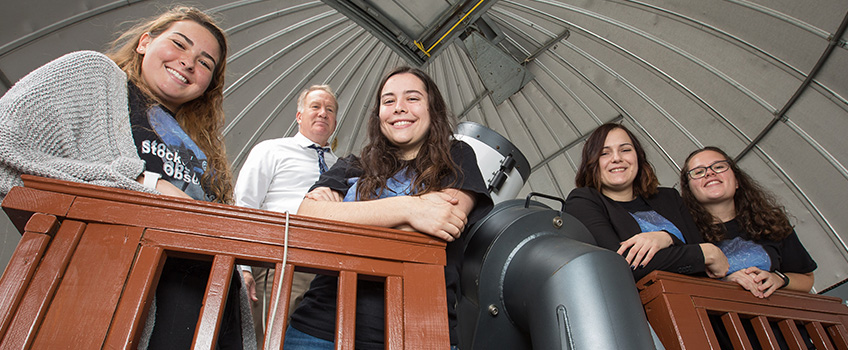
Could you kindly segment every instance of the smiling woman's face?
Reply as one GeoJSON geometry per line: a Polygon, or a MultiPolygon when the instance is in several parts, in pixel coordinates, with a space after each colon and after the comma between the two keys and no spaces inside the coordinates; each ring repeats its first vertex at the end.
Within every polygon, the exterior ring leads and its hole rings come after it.
{"type": "Polygon", "coordinates": [[[598,161],[598,165],[600,174],[601,192],[611,198],[628,201],[632,200],[633,184],[638,172],[638,158],[632,141],[628,135],[623,129],[615,128],[608,133],[604,143],[604,146],[598,161]]]}
{"type": "MultiPolygon", "coordinates": [[[[698,202],[702,204],[713,204],[728,201],[732,201],[738,186],[735,175],[731,167],[725,172],[718,173],[708,168],[704,177],[697,179],[689,179],[688,185],[692,193],[698,202]]],[[[705,150],[691,157],[689,161],[686,165],[686,169],[692,169],[698,167],[708,167],[717,162],[723,161],[727,161],[720,153],[709,150],[705,150]]]]}
{"type": "Polygon", "coordinates": [[[413,74],[407,73],[401,73],[388,78],[381,91],[379,114],[381,132],[392,144],[400,148],[404,160],[415,159],[429,131],[430,126],[429,103],[427,91],[424,82],[413,74]]]}
{"type": "Polygon", "coordinates": [[[216,39],[210,31],[194,21],[186,20],[175,22],[165,31],[155,38],[146,33],[140,38],[136,51],[143,55],[141,71],[141,80],[152,93],[169,109],[174,112],[183,104],[199,97],[206,91],[213,77],[215,67],[220,59],[221,49],[216,39]]]}

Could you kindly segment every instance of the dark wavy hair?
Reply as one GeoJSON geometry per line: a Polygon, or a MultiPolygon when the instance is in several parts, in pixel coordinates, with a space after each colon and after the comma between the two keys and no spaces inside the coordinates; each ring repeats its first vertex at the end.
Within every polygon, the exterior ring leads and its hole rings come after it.
{"type": "Polygon", "coordinates": [[[199,97],[183,104],[175,112],[175,118],[183,129],[204,153],[208,160],[208,166],[202,177],[204,188],[212,192],[220,203],[232,203],[233,199],[232,173],[226,153],[224,139],[222,131],[225,121],[223,106],[223,94],[227,52],[228,48],[226,35],[211,16],[194,7],[177,6],[157,16],[141,21],[114,40],[107,54],[128,75],[128,79],[150,98],[156,100],[156,96],[152,94],[141,78],[141,64],[144,56],[135,51],[143,34],[147,33],[154,39],[169,29],[177,21],[192,21],[199,24],[208,30],[216,40],[221,52],[214,69],[211,82],[205,92],[199,97]]]}
{"type": "Polygon", "coordinates": [[[741,228],[750,235],[750,239],[755,241],[767,239],[774,241],[779,241],[792,233],[793,228],[783,206],[779,204],[771,193],[767,191],[737,166],[736,162],[718,147],[709,146],[690,153],[685,162],[680,174],[681,194],[693,217],[702,235],[707,242],[715,243],[722,240],[726,232],[723,224],[703,207],[697,200],[689,187],[689,161],[696,155],[705,151],[713,151],[720,154],[728,162],[737,182],[738,187],[734,195],[734,202],[737,220],[741,228]]]}
{"type": "Polygon", "coordinates": [[[455,163],[451,156],[450,149],[452,144],[453,116],[447,111],[447,106],[436,84],[428,74],[419,69],[408,67],[397,67],[383,77],[375,93],[374,104],[367,124],[368,142],[361,151],[360,165],[364,172],[357,186],[357,195],[360,200],[376,199],[381,191],[387,188],[387,180],[403,169],[407,169],[414,178],[412,182],[413,193],[420,194],[441,190],[454,185],[443,183],[446,178],[454,177],[454,182],[459,181],[455,163]],[[391,143],[381,132],[379,111],[381,102],[381,92],[390,77],[407,73],[415,76],[423,82],[426,90],[430,120],[430,127],[421,148],[413,160],[402,160],[400,149],[391,143]]]}
{"type": "Polygon", "coordinates": [[[615,129],[620,129],[626,132],[631,141],[636,152],[638,169],[636,176],[633,183],[633,190],[635,195],[643,197],[649,197],[657,193],[659,182],[655,172],[651,165],[647,160],[644,149],[639,141],[625,126],[615,123],[605,123],[594,130],[585,143],[582,152],[582,159],[575,178],[575,183],[576,187],[587,187],[594,188],[600,192],[602,186],[600,172],[599,159],[603,150],[605,141],[609,133],[615,129]]]}

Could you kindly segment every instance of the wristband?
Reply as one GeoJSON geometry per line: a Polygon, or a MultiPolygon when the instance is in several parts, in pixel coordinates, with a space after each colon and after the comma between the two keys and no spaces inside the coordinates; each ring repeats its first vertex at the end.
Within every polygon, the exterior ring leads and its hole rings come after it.
{"type": "Polygon", "coordinates": [[[144,171],[143,176],[144,174],[143,185],[143,186],[148,187],[147,188],[155,190],[156,189],[156,185],[161,175],[157,173],[148,171],[144,171]]]}
{"type": "Polygon", "coordinates": [[[783,280],[784,282],[782,286],[779,288],[784,288],[789,285],[790,281],[789,277],[787,276],[783,273],[777,270],[776,270],[772,272],[775,274],[783,280]]]}

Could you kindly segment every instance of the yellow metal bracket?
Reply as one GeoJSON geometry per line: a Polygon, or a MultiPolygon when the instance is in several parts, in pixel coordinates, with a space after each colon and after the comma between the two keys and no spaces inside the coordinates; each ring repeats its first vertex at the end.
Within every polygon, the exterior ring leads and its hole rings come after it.
{"type": "Polygon", "coordinates": [[[429,48],[425,50],[422,43],[420,43],[415,39],[414,43],[417,47],[429,57],[430,57],[430,51],[438,44],[449,34],[461,23],[472,13],[474,12],[477,7],[486,0],[481,0],[473,7],[458,21],[429,48]]]}

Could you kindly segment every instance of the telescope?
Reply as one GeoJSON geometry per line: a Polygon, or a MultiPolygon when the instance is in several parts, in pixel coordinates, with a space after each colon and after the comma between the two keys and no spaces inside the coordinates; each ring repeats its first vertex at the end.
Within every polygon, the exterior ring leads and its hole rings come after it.
{"type": "Polygon", "coordinates": [[[459,125],[455,137],[468,143],[474,148],[482,174],[487,180],[495,205],[491,212],[468,229],[466,235],[460,281],[460,296],[457,308],[459,343],[460,349],[654,349],[655,345],[631,272],[624,259],[612,251],[598,247],[592,235],[578,220],[566,213],[564,199],[539,193],[529,193],[525,199],[514,199],[529,175],[529,163],[517,148],[495,132],[479,124],[464,121],[459,125]],[[558,211],[534,199],[542,198],[559,203],[558,211]]]}

